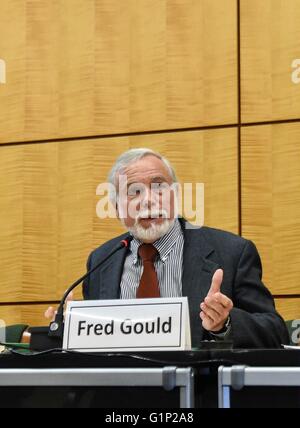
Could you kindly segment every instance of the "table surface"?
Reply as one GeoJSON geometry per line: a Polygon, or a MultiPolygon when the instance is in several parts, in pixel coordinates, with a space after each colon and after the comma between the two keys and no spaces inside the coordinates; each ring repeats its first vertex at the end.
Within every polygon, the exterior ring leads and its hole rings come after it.
{"type": "Polygon", "coordinates": [[[251,366],[290,367],[300,366],[300,350],[267,349],[202,349],[204,350],[135,353],[106,353],[94,354],[51,351],[53,352],[32,355],[11,353],[0,354],[0,368],[81,368],[85,367],[89,368],[94,367],[138,367],[187,366],[198,368],[208,367],[215,368],[221,365],[229,365],[242,364],[251,366]]]}

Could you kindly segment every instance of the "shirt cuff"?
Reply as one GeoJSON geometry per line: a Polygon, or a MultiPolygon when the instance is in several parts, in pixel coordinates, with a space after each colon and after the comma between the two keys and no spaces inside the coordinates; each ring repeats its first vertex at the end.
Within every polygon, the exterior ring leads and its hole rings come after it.
{"type": "Polygon", "coordinates": [[[231,321],[230,316],[229,316],[224,326],[224,327],[220,333],[214,332],[209,331],[209,333],[214,339],[219,340],[223,340],[227,339],[230,335],[231,329],[231,321]]]}

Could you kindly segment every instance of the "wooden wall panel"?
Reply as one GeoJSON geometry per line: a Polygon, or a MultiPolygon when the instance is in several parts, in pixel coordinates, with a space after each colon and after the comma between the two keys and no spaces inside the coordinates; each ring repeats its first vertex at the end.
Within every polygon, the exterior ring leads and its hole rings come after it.
{"type": "MultiPolygon", "coordinates": [[[[241,102],[242,122],[252,122],[300,118],[300,84],[292,82],[292,73],[296,71],[292,66],[293,61],[300,58],[299,42],[300,38],[300,0],[241,0],[241,102]]],[[[300,67],[300,61],[297,66],[300,67]]]]}
{"type": "Polygon", "coordinates": [[[22,246],[23,238],[23,181],[24,177],[23,172],[23,147],[15,147],[10,150],[0,147],[0,192],[1,196],[0,201],[0,233],[2,245],[0,258],[1,274],[1,301],[18,301],[22,300],[22,290],[21,286],[23,279],[22,275],[23,257],[23,250],[22,246]]]}
{"type": "Polygon", "coordinates": [[[299,294],[300,287],[299,280],[300,250],[300,160],[300,123],[250,127],[242,129],[242,235],[254,240],[258,247],[262,256],[264,269],[264,278],[274,294],[299,294]]]}
{"type": "Polygon", "coordinates": [[[26,44],[26,13],[25,0],[5,0],[0,2],[0,58],[6,61],[6,84],[0,84],[0,142],[10,141],[16,139],[22,139],[25,133],[24,115],[26,100],[25,101],[26,87],[25,60],[26,44]]]}
{"type": "Polygon", "coordinates": [[[2,0],[0,6],[0,57],[7,62],[7,84],[0,84],[0,142],[24,141],[96,135],[231,123],[237,123],[237,103],[236,0],[196,0],[66,0],[57,2],[26,0],[2,0]]]}
{"type": "Polygon", "coordinates": [[[0,319],[5,321],[6,325],[17,324],[25,324],[33,326],[44,326],[49,324],[49,321],[44,317],[44,313],[48,307],[48,305],[42,305],[44,304],[36,305],[25,305],[0,305],[0,319]]]}
{"type": "MultiPolygon", "coordinates": [[[[37,144],[27,144],[19,146],[6,146],[1,148],[0,167],[1,198],[0,203],[0,240],[7,243],[0,248],[0,259],[4,260],[0,294],[0,302],[58,300],[66,288],[70,284],[85,271],[85,264],[89,252],[103,242],[123,232],[123,228],[116,219],[99,219],[96,215],[96,205],[99,200],[96,190],[98,184],[104,182],[111,166],[117,156],[130,147],[145,146],[159,150],[172,161],[182,182],[205,182],[205,224],[238,232],[237,161],[237,137],[235,128],[226,130],[215,130],[88,140],[84,142],[80,141],[37,144]]],[[[80,298],[79,289],[76,298],[80,298]]]]}
{"type": "MultiPolygon", "coordinates": [[[[95,109],[96,75],[97,77],[95,62],[95,46],[97,42],[95,35],[95,0],[60,0],[58,3],[57,14],[56,18],[59,24],[57,38],[58,45],[54,46],[56,50],[55,67],[54,74],[51,83],[52,91],[55,90],[57,109],[53,115],[55,122],[56,135],[64,137],[94,134],[101,132],[95,117],[95,109]]],[[[47,138],[52,138],[52,131],[50,130],[47,138]]],[[[38,133],[40,138],[41,128],[38,126],[38,133]]],[[[47,26],[52,26],[52,22],[48,21],[47,26]]]]}
{"type": "Polygon", "coordinates": [[[279,299],[275,299],[275,302],[276,308],[281,315],[285,320],[290,320],[299,319],[300,321],[300,298],[287,298],[289,299],[282,298],[277,298],[279,299]]]}
{"type": "MultiPolygon", "coordinates": [[[[86,258],[92,247],[93,225],[96,203],[96,184],[101,174],[101,162],[97,165],[98,173],[93,177],[93,165],[94,152],[107,153],[106,147],[107,141],[97,147],[92,140],[83,145],[81,141],[68,143],[28,144],[14,147],[8,146],[1,148],[0,167],[0,179],[2,194],[0,205],[0,222],[1,240],[7,242],[7,248],[3,246],[0,258],[8,264],[4,270],[0,296],[1,302],[57,300],[68,286],[85,271],[86,258]]],[[[112,153],[110,164],[114,158],[112,153]]]]}

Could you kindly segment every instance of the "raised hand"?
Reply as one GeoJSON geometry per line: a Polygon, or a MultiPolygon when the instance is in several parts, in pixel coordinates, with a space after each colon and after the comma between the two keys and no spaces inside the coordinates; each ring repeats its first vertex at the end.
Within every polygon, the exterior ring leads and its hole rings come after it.
{"type": "Polygon", "coordinates": [[[211,286],[205,299],[200,305],[201,311],[199,315],[202,321],[202,325],[205,330],[217,333],[219,331],[223,328],[228,318],[229,314],[233,307],[233,301],[223,294],[222,294],[220,290],[223,279],[223,269],[217,269],[212,278],[211,286]]]}

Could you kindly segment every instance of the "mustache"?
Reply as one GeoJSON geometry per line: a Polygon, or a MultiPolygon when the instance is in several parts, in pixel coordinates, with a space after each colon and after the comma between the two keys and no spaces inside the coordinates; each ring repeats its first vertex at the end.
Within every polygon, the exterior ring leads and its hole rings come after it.
{"type": "Polygon", "coordinates": [[[143,210],[139,212],[136,218],[136,221],[147,218],[159,218],[161,217],[166,219],[167,217],[168,219],[168,214],[166,210],[152,209],[154,210],[143,210]]]}

